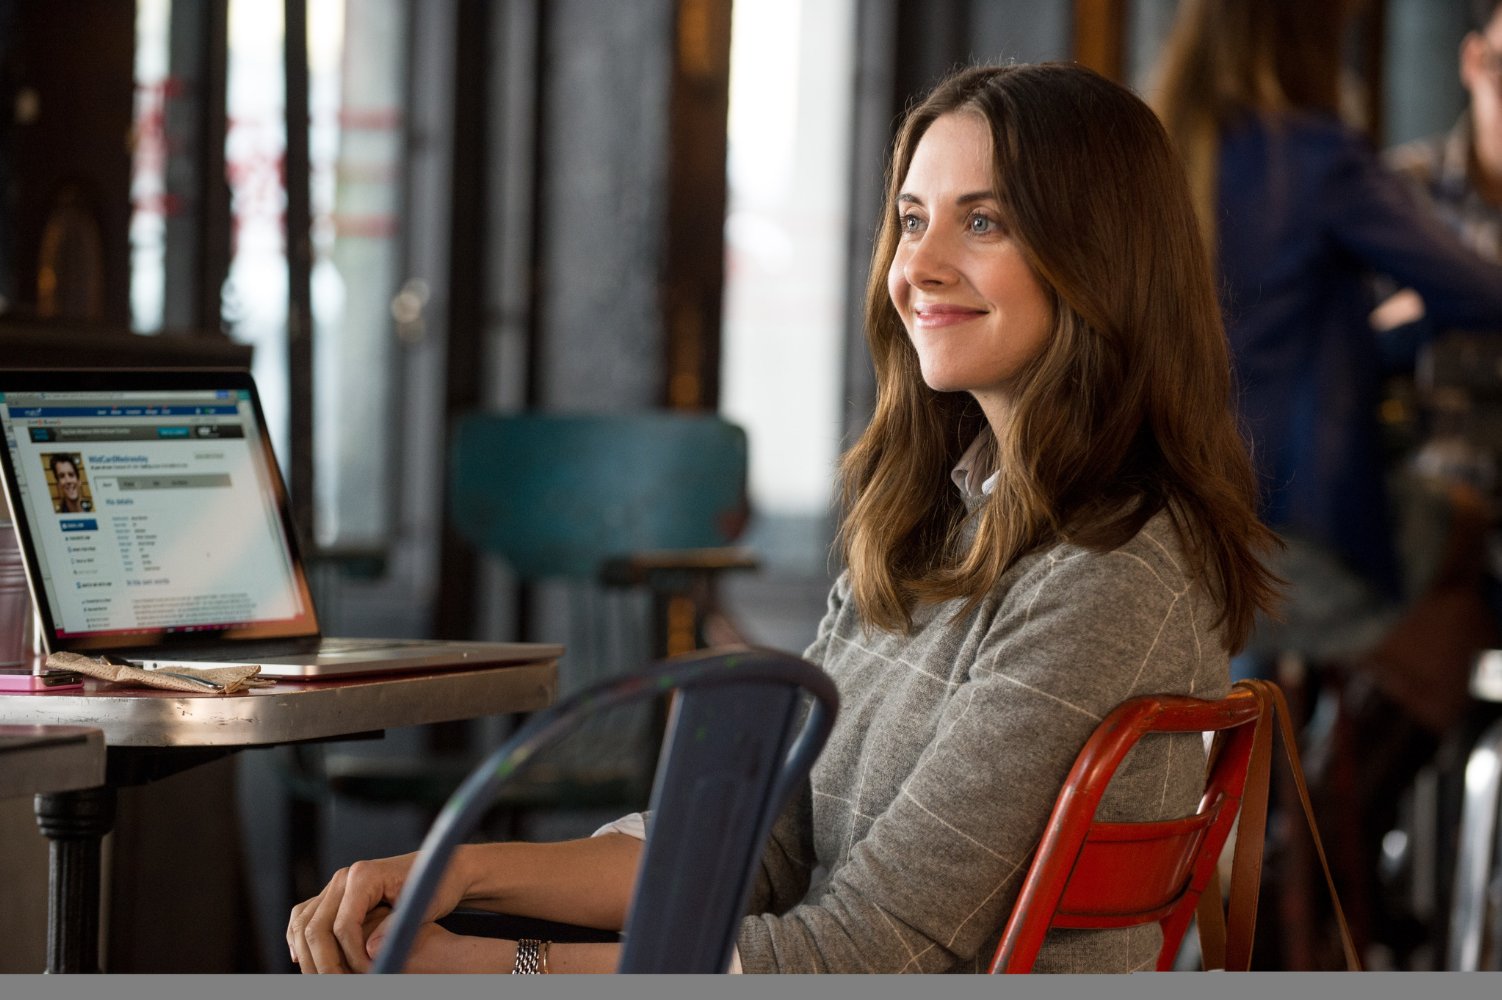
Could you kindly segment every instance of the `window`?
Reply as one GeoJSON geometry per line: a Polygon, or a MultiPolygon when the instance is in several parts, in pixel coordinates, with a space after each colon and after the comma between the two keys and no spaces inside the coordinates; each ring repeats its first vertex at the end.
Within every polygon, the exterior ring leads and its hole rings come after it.
{"type": "Polygon", "coordinates": [[[765,0],[735,5],[732,35],[722,379],[722,412],[747,429],[751,442],[750,486],[756,518],[754,543],[770,567],[824,572],[828,540],[828,512],[840,442],[849,156],[855,4],[850,0],[765,0]]]}

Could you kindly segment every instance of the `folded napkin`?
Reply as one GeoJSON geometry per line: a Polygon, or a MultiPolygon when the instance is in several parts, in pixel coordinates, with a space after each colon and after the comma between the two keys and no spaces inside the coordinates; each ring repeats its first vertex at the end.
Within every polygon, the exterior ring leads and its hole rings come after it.
{"type": "Polygon", "coordinates": [[[50,653],[45,664],[48,669],[70,671],[109,682],[195,693],[234,694],[252,687],[271,686],[275,681],[257,676],[261,667],[254,665],[207,668],[175,667],[169,669],[148,669],[132,665],[110,656],[92,658],[69,652],[50,653]]]}

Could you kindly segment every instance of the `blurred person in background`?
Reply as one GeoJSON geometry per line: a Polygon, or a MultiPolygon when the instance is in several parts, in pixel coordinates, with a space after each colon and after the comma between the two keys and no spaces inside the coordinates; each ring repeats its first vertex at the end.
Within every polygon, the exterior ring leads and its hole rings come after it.
{"type": "Polygon", "coordinates": [[[1270,657],[1294,649],[1316,660],[1348,656],[1370,648],[1394,625],[1423,582],[1406,581],[1399,560],[1377,414],[1390,362],[1413,364],[1412,343],[1393,360],[1372,327],[1373,275],[1386,275],[1421,296],[1434,328],[1502,326],[1502,268],[1470,251],[1340,117],[1341,40],[1355,6],[1348,0],[1185,0],[1159,68],[1158,109],[1185,162],[1204,231],[1217,259],[1222,299],[1238,382],[1241,417],[1260,476],[1263,516],[1288,544],[1274,568],[1292,584],[1284,622],[1264,621],[1251,645],[1261,663],[1243,663],[1242,670],[1265,674],[1270,657]]]}
{"type": "Polygon", "coordinates": [[[1462,40],[1459,53],[1459,76],[1471,99],[1458,121],[1450,131],[1399,146],[1386,155],[1387,164],[1411,180],[1425,193],[1446,223],[1473,249],[1493,260],[1502,260],[1502,0],[1473,0],[1473,28],[1462,40]]]}
{"type": "MultiPolygon", "coordinates": [[[[1468,670],[1477,650],[1496,643],[1497,624],[1483,597],[1481,543],[1487,511],[1476,489],[1424,475],[1409,455],[1399,456],[1378,417],[1388,377],[1411,371],[1426,336],[1453,328],[1502,328],[1502,267],[1474,253],[1340,115],[1343,37],[1358,5],[1350,0],[1184,0],[1159,68],[1156,106],[1186,165],[1203,229],[1216,260],[1224,314],[1234,359],[1241,419],[1260,478],[1262,516],[1287,545],[1271,566],[1289,585],[1281,621],[1264,617],[1234,673],[1279,676],[1295,701],[1324,706],[1311,714],[1311,789],[1331,835],[1336,879],[1359,944],[1403,947],[1402,903],[1378,876],[1382,836],[1398,824],[1396,807],[1413,776],[1466,711],[1468,670]],[[1379,279],[1413,291],[1428,319],[1380,334],[1372,323],[1379,279]],[[1316,669],[1277,669],[1280,661],[1316,669]]],[[[1321,921],[1286,921],[1276,927],[1279,968],[1317,968],[1321,921]]],[[[1296,874],[1272,882],[1288,912],[1313,914],[1296,874]]],[[[1296,871],[1296,847],[1283,854],[1275,839],[1276,871],[1296,871]]]]}

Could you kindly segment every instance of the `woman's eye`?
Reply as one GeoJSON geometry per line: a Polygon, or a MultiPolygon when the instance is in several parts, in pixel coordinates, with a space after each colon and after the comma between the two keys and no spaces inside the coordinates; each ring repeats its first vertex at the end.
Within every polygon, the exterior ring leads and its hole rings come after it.
{"type": "Polygon", "coordinates": [[[976,214],[969,217],[969,230],[975,234],[989,234],[999,231],[1000,225],[996,220],[982,214],[976,214]]]}
{"type": "Polygon", "coordinates": [[[900,213],[898,219],[899,230],[905,233],[914,233],[920,231],[922,227],[921,219],[915,213],[900,213]]]}

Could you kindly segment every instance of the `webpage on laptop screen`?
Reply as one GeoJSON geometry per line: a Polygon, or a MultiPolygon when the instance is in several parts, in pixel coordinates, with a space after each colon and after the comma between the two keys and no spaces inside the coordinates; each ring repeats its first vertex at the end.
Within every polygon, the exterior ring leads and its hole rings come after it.
{"type": "Polygon", "coordinates": [[[113,393],[106,399],[88,392],[7,393],[0,410],[57,636],[213,629],[291,619],[304,611],[277,507],[251,400],[243,389],[165,393],[113,393]]]}

